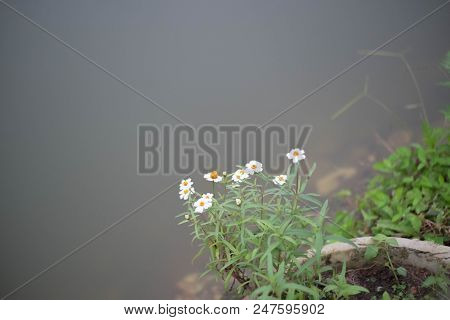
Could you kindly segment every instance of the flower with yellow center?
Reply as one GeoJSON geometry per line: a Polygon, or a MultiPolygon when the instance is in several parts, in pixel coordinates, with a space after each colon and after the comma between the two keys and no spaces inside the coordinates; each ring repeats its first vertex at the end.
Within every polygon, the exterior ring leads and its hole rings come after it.
{"type": "Polygon", "coordinates": [[[246,164],[246,169],[245,169],[248,174],[253,175],[254,173],[258,173],[263,171],[262,163],[261,163],[257,161],[253,160],[246,164]]]}
{"type": "Polygon", "coordinates": [[[204,177],[207,181],[218,182],[222,181],[222,177],[218,175],[218,172],[216,171],[212,171],[212,172],[205,174],[204,177]]]}
{"type": "Polygon", "coordinates": [[[187,200],[191,194],[195,192],[194,188],[188,188],[180,190],[179,195],[180,195],[180,199],[185,200],[187,200]]]}
{"type": "Polygon", "coordinates": [[[206,199],[210,201],[212,201],[213,195],[212,193],[205,193],[207,194],[202,194],[202,198],[206,199]]]}
{"type": "Polygon", "coordinates": [[[203,211],[211,207],[212,206],[212,202],[207,199],[203,198],[200,198],[195,202],[193,206],[194,206],[196,214],[197,213],[203,213],[203,211]]]}
{"type": "Polygon", "coordinates": [[[193,181],[192,183],[191,178],[187,178],[189,179],[182,180],[179,186],[180,188],[180,190],[186,189],[190,189],[193,184],[193,181]]]}
{"type": "Polygon", "coordinates": [[[280,176],[275,176],[273,180],[271,180],[275,183],[273,184],[279,185],[280,185],[280,186],[285,184],[287,179],[287,176],[285,175],[278,175],[280,176]]]}
{"type": "Polygon", "coordinates": [[[234,182],[238,183],[249,177],[249,175],[245,170],[241,169],[239,169],[233,174],[232,179],[234,182]]]}
{"type": "Polygon", "coordinates": [[[297,148],[293,149],[288,153],[286,155],[288,159],[293,161],[293,163],[297,163],[301,160],[305,159],[306,158],[304,150],[301,150],[297,148]]]}

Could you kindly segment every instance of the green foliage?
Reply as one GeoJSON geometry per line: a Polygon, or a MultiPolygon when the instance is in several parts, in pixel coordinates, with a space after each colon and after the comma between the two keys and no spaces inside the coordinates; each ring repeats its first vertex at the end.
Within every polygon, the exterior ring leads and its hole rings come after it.
{"type": "Polygon", "coordinates": [[[222,193],[216,193],[212,200],[212,206],[202,213],[196,213],[192,205],[195,197],[201,197],[196,193],[185,202],[188,211],[179,216],[188,215],[188,219],[180,223],[190,223],[194,231],[193,238],[199,241],[201,246],[198,256],[209,250],[209,260],[208,269],[219,275],[223,280],[227,289],[236,291],[243,296],[249,295],[253,298],[264,299],[319,299],[322,294],[319,281],[325,269],[321,265],[320,253],[324,244],[330,240],[323,230],[324,219],[328,209],[326,200],[323,204],[315,194],[305,193],[308,177],[300,177],[297,164],[290,166],[286,183],[280,186],[273,183],[273,178],[262,172],[253,174],[239,183],[234,183],[228,174],[220,183],[213,183],[215,190],[221,189],[222,193]]]}
{"type": "MultiPolygon", "coordinates": [[[[428,123],[424,123],[422,129],[424,141],[420,144],[416,143],[406,147],[401,147],[397,149],[383,161],[376,163],[373,167],[377,174],[369,181],[366,192],[362,196],[356,197],[357,208],[354,212],[340,211],[336,214],[334,221],[336,226],[328,227],[331,232],[356,236],[370,233],[374,234],[379,233],[410,238],[418,238],[448,245],[450,241],[449,211],[450,203],[450,134],[448,124],[450,117],[450,104],[443,113],[445,120],[444,127],[431,127],[428,123]]],[[[441,64],[446,71],[450,73],[450,51],[441,64]]],[[[350,194],[346,189],[337,194],[338,198],[342,195],[349,196],[350,194]]]]}
{"type": "Polygon", "coordinates": [[[328,279],[328,284],[324,287],[324,292],[329,294],[328,298],[337,299],[342,299],[340,298],[348,299],[350,296],[365,292],[366,293],[370,293],[367,289],[361,286],[349,284],[346,279],[346,265],[344,261],[340,275],[334,275],[332,278],[328,279]]]}
{"type": "Polygon", "coordinates": [[[382,300],[391,300],[391,298],[388,292],[387,291],[383,291],[385,292],[382,294],[382,300]]]}
{"type": "Polygon", "coordinates": [[[419,238],[434,241],[441,244],[449,241],[449,217],[448,212],[450,204],[450,136],[448,128],[434,128],[424,123],[423,128],[423,144],[414,144],[409,147],[400,147],[388,157],[382,161],[375,164],[374,169],[379,173],[369,182],[366,193],[358,200],[358,208],[364,219],[364,224],[374,233],[382,233],[388,235],[419,238]]]}
{"type": "Polygon", "coordinates": [[[378,234],[372,238],[373,243],[367,246],[364,256],[366,260],[371,260],[377,257],[381,253],[383,256],[383,261],[385,261],[385,266],[389,268],[396,280],[397,284],[400,284],[399,281],[398,275],[404,277],[407,275],[407,270],[403,267],[400,266],[396,268],[393,263],[391,257],[390,251],[390,247],[394,247],[398,245],[397,240],[394,238],[387,237],[387,236],[382,234],[378,234]]]}
{"type": "Polygon", "coordinates": [[[430,288],[440,296],[440,297],[444,297],[448,298],[449,292],[448,287],[449,289],[450,283],[450,278],[446,272],[445,270],[439,270],[439,272],[438,272],[433,275],[429,276],[423,281],[422,286],[422,287],[426,288],[430,288]]]}
{"type": "Polygon", "coordinates": [[[348,238],[352,238],[356,236],[361,234],[364,227],[363,223],[360,219],[356,219],[354,213],[350,213],[344,210],[340,210],[335,213],[335,216],[332,223],[326,225],[326,230],[331,234],[337,235],[348,238]]]}

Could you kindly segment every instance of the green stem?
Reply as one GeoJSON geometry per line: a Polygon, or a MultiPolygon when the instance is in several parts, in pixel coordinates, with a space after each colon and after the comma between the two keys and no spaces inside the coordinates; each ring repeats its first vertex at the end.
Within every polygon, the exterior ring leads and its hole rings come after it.
{"type": "Polygon", "coordinates": [[[294,197],[293,204],[292,213],[294,213],[297,207],[297,197],[299,192],[299,165],[298,163],[294,165],[297,166],[298,166],[296,169],[296,182],[294,192],[294,197]]]}
{"type": "Polygon", "coordinates": [[[260,216],[262,220],[263,217],[263,213],[264,197],[264,186],[262,183],[261,188],[261,211],[260,216]]]}
{"type": "Polygon", "coordinates": [[[396,274],[396,272],[391,259],[390,256],[389,252],[389,248],[387,247],[385,247],[386,255],[388,260],[389,266],[390,269],[394,276],[396,280],[397,284],[399,284],[399,282],[398,278],[396,274]]]}

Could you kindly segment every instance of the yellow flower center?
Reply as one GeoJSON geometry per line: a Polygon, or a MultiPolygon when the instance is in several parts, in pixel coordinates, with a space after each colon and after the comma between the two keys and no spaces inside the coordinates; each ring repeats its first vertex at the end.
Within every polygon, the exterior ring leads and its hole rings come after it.
{"type": "Polygon", "coordinates": [[[199,202],[199,206],[204,206],[205,204],[205,202],[201,201],[199,202]]]}
{"type": "Polygon", "coordinates": [[[294,151],[293,154],[293,156],[297,157],[298,155],[299,157],[299,152],[298,151],[294,151]]]}
{"type": "Polygon", "coordinates": [[[187,190],[186,188],[183,192],[186,194],[189,192],[188,188],[187,190]]]}
{"type": "Polygon", "coordinates": [[[183,181],[183,185],[186,186],[188,185],[188,182],[187,181],[183,181]]]}
{"type": "Polygon", "coordinates": [[[255,165],[254,163],[251,167],[252,169],[256,169],[257,167],[256,163],[255,165]]]}
{"type": "Polygon", "coordinates": [[[241,176],[239,175],[235,176],[238,178],[236,179],[241,179],[241,176]]]}
{"type": "Polygon", "coordinates": [[[211,179],[217,179],[218,178],[218,174],[217,171],[212,171],[210,174],[211,179]]]}

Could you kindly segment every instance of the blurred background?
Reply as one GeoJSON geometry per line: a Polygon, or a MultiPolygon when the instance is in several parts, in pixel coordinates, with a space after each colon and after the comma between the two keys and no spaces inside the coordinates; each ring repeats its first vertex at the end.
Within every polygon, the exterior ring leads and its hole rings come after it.
{"type": "MultiPolygon", "coordinates": [[[[444,0],[358,1],[241,0],[225,1],[210,0],[172,1],[8,0],[7,3],[146,95],[189,124],[263,124],[358,59],[368,50],[373,49],[441,5],[444,0]]],[[[182,177],[180,176],[137,176],[137,127],[138,123],[177,124],[175,120],[0,3],[0,147],[0,295],[4,296],[75,248],[182,177]]],[[[449,76],[438,66],[450,47],[450,6],[447,6],[295,108],[274,121],[280,126],[312,124],[313,130],[305,148],[309,158],[317,167],[310,189],[330,198],[340,188],[363,189],[371,173],[371,165],[395,148],[418,140],[424,113],[436,125],[443,119],[440,111],[449,101],[449,91],[438,85],[449,76]]],[[[197,248],[185,226],[178,226],[176,216],[182,209],[176,186],[115,228],[9,297],[13,299],[140,299],[221,298],[221,285],[210,277],[199,280],[206,258],[190,263],[197,248]]],[[[201,174],[191,176],[198,181],[197,189],[202,191],[201,174]]]]}

